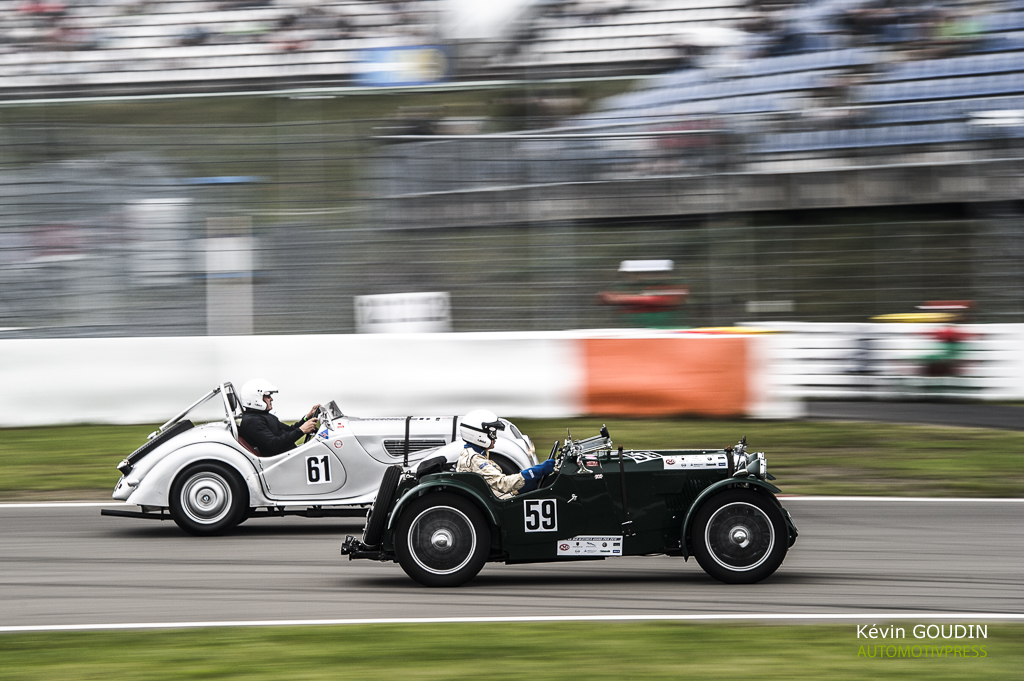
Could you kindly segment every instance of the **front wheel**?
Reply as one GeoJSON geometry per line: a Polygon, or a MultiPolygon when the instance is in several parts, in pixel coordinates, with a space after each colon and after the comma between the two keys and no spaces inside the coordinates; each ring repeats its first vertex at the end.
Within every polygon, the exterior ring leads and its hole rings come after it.
{"type": "Polygon", "coordinates": [[[784,560],[788,545],[788,532],[784,516],[777,504],[763,495],[747,489],[736,489],[723,492],[712,497],[698,510],[691,533],[694,556],[707,574],[724,583],[747,584],[759,582],[774,573],[784,560]]]}
{"type": "Polygon", "coordinates": [[[171,516],[179,527],[190,534],[198,536],[206,536],[223,534],[244,520],[248,509],[248,491],[241,477],[232,467],[216,462],[206,462],[191,466],[177,476],[172,484],[169,502],[171,516]]]}
{"type": "Polygon", "coordinates": [[[483,515],[473,503],[458,495],[445,493],[433,493],[421,497],[410,504],[398,519],[395,535],[395,551],[401,567],[412,579],[426,586],[459,586],[476,576],[486,561],[490,551],[490,529],[483,515]]]}

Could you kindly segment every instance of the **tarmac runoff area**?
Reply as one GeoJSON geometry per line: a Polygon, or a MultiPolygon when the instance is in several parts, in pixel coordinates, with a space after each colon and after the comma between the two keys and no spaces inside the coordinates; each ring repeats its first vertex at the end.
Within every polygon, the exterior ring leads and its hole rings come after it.
{"type": "Polygon", "coordinates": [[[521,565],[488,564],[474,581],[456,589],[426,589],[411,581],[397,564],[347,560],[338,554],[343,537],[360,532],[362,520],[284,518],[251,520],[223,538],[193,538],[171,523],[99,516],[99,508],[118,504],[85,502],[0,504],[0,603],[0,633],[205,627],[474,622],[643,621],[887,622],[897,620],[924,622],[1024,621],[1024,534],[1018,532],[1023,499],[789,496],[781,499],[793,515],[802,535],[777,573],[758,585],[730,586],[713,581],[693,562],[664,556],[615,558],[600,562],[521,565]]]}

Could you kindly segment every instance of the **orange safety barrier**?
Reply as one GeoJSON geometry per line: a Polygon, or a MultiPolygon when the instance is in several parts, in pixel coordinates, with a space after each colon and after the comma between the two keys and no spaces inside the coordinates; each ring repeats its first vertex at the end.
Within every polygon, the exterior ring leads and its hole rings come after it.
{"type": "Polygon", "coordinates": [[[748,410],[749,389],[750,337],[677,337],[672,338],[604,339],[582,339],[586,376],[584,398],[585,412],[589,414],[633,416],[664,416],[682,414],[698,414],[719,416],[742,415],[748,410]]]}

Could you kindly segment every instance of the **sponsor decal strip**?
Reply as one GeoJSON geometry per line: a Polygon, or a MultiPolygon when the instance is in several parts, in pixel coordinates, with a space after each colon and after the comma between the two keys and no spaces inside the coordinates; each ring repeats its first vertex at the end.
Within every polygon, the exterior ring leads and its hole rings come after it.
{"type": "Polygon", "coordinates": [[[885,612],[881,613],[767,613],[690,614],[580,615],[463,617],[417,618],[393,618],[219,621],[131,623],[0,626],[0,633],[13,633],[106,630],[164,629],[283,626],[324,626],[390,624],[508,623],[523,622],[555,622],[686,621],[838,621],[861,620],[884,621],[911,619],[930,620],[958,620],[1024,621],[1024,613],[981,613],[885,612]]]}
{"type": "Polygon", "coordinates": [[[576,536],[556,542],[556,556],[593,555],[622,556],[622,535],[618,536],[576,536]]]}
{"type": "Polygon", "coordinates": [[[680,455],[674,456],[666,454],[662,457],[664,469],[710,469],[722,467],[727,467],[728,463],[727,458],[725,454],[708,454],[680,455]]]}

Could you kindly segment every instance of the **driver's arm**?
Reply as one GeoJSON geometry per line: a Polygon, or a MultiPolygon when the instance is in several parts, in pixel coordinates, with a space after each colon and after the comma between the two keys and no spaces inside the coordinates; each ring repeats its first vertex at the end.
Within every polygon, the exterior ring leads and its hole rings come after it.
{"type": "MultiPolygon", "coordinates": [[[[301,427],[297,426],[288,427],[283,425],[286,429],[282,433],[275,435],[268,425],[261,419],[252,419],[247,428],[242,434],[248,443],[257,448],[262,456],[274,456],[292,448],[295,442],[302,434],[301,427]]],[[[315,427],[315,422],[307,422],[313,424],[311,429],[315,427]]]]}
{"type": "Polygon", "coordinates": [[[304,434],[308,434],[314,431],[318,426],[319,420],[313,417],[317,415],[321,405],[317,404],[300,420],[293,424],[292,428],[298,428],[304,434]]]}
{"type": "Polygon", "coordinates": [[[499,498],[507,498],[511,496],[524,485],[524,477],[520,474],[504,475],[499,467],[485,457],[475,454],[470,455],[464,454],[459,460],[456,470],[460,472],[473,472],[481,475],[499,498]]]}

